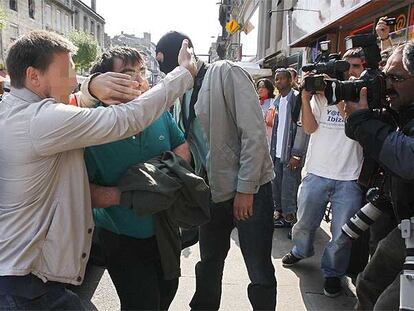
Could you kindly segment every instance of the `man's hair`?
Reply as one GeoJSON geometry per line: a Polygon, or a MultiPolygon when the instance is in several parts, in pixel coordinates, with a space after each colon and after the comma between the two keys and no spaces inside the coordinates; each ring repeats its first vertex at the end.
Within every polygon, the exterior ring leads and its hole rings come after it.
{"type": "Polygon", "coordinates": [[[275,76],[280,73],[286,74],[285,75],[288,79],[292,80],[292,75],[290,71],[286,68],[278,68],[277,70],[276,68],[275,75],[275,76]]]}
{"type": "Polygon", "coordinates": [[[365,61],[365,56],[362,48],[361,47],[357,47],[357,48],[350,49],[345,52],[342,58],[344,60],[346,60],[350,58],[358,58],[362,60],[363,61],[365,61]]]}
{"type": "Polygon", "coordinates": [[[262,82],[263,82],[265,87],[268,91],[269,95],[268,93],[269,98],[273,98],[275,97],[274,92],[274,86],[272,82],[268,79],[266,78],[262,78],[264,79],[260,79],[256,84],[256,88],[258,88],[259,84],[262,82]]]}
{"type": "Polygon", "coordinates": [[[289,68],[285,68],[290,72],[292,79],[293,79],[298,76],[298,74],[296,70],[297,69],[295,69],[291,67],[287,67],[289,68]]]}
{"type": "Polygon", "coordinates": [[[95,61],[90,71],[91,74],[99,72],[102,73],[113,71],[114,58],[118,58],[122,60],[124,66],[127,64],[142,64],[144,60],[141,54],[137,49],[130,47],[123,46],[121,47],[115,47],[101,54],[95,61]]]}
{"type": "Polygon", "coordinates": [[[409,75],[414,75],[414,41],[409,41],[405,44],[403,52],[403,62],[404,68],[411,74],[409,75]]]}
{"type": "Polygon", "coordinates": [[[10,85],[16,88],[23,88],[25,83],[27,67],[33,67],[40,70],[42,72],[46,71],[53,60],[54,55],[57,53],[76,53],[76,47],[67,39],[55,33],[41,30],[39,31],[34,31],[22,36],[11,45],[9,49],[6,61],[6,65],[10,78],[10,85]]]}

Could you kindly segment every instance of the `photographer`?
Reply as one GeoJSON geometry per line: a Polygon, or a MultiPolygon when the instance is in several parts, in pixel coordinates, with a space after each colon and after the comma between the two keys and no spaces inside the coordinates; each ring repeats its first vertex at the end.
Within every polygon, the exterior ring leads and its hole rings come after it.
{"type": "MultiPolygon", "coordinates": [[[[403,67],[403,52],[404,50],[406,67],[412,69],[413,65],[412,59],[414,54],[413,43],[409,42],[405,48],[401,46],[397,48],[388,60],[384,70],[389,83],[387,91],[389,105],[396,113],[399,130],[395,131],[393,126],[379,119],[372,110],[368,108],[367,91],[366,87],[361,90],[359,103],[346,102],[345,111],[347,119],[346,126],[346,132],[347,136],[359,142],[363,148],[364,152],[380,164],[389,174],[390,193],[394,211],[398,221],[414,216],[414,196],[413,192],[414,166],[414,106],[413,76],[403,67]]],[[[405,244],[399,229],[395,228],[387,237],[380,242],[374,255],[363,272],[358,277],[357,284],[358,310],[397,310],[399,306],[399,291],[400,275],[406,254],[405,244]]]]}
{"type": "Polygon", "coordinates": [[[390,18],[390,19],[386,16],[380,18],[377,24],[375,29],[379,40],[381,41],[381,51],[383,51],[387,49],[392,47],[392,43],[390,37],[390,25],[394,22],[395,24],[395,19],[390,18]]]}
{"type": "Polygon", "coordinates": [[[341,292],[341,278],[345,273],[349,260],[351,241],[341,238],[341,227],[360,207],[362,195],[361,189],[356,182],[361,169],[362,159],[362,150],[358,143],[354,142],[345,136],[344,130],[344,121],[340,111],[337,106],[328,106],[327,98],[320,93],[313,95],[304,89],[302,93],[302,125],[305,132],[310,135],[310,139],[306,157],[305,168],[307,174],[300,185],[298,195],[298,210],[297,214],[298,220],[293,229],[292,236],[295,247],[282,259],[283,266],[288,267],[293,265],[305,258],[314,255],[313,243],[316,231],[319,227],[324,215],[327,204],[331,203],[332,213],[332,223],[331,227],[332,239],[328,242],[321,260],[321,265],[325,279],[324,294],[329,297],[337,297],[341,292]]]}

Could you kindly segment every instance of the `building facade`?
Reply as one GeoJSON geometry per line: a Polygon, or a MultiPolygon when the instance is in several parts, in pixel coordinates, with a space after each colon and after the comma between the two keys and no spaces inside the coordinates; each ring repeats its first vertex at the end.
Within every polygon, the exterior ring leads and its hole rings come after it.
{"type": "Polygon", "coordinates": [[[98,43],[101,48],[103,48],[105,44],[104,28],[105,24],[105,19],[96,12],[96,0],[91,0],[91,8],[79,0],[73,0],[73,8],[74,12],[73,17],[73,25],[74,29],[78,31],[82,31],[91,35],[98,43]]]}
{"type": "Polygon", "coordinates": [[[56,32],[63,35],[66,35],[73,30],[72,25],[72,18],[73,14],[72,5],[72,0],[43,0],[43,10],[44,18],[42,28],[47,30],[56,32]]]}
{"type": "Polygon", "coordinates": [[[0,0],[0,4],[5,16],[4,26],[0,34],[0,68],[4,66],[7,49],[10,44],[21,35],[35,29],[43,29],[53,31],[63,35],[67,35],[72,31],[77,30],[84,31],[91,35],[98,43],[101,47],[105,47],[105,32],[104,34],[105,21],[103,17],[96,13],[96,0],[91,1],[91,7],[89,7],[79,0],[0,0]]]}
{"type": "Polygon", "coordinates": [[[0,36],[0,49],[1,55],[0,66],[4,66],[5,62],[4,56],[7,49],[10,44],[21,35],[33,29],[43,29],[43,22],[44,18],[42,6],[43,0],[0,0],[1,6],[5,16],[4,26],[0,36]]]}

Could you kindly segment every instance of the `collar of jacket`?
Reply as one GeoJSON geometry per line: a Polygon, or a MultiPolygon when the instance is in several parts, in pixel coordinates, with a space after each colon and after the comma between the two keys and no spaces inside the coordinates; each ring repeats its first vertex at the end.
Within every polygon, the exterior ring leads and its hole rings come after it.
{"type": "Polygon", "coordinates": [[[41,97],[30,90],[26,88],[20,88],[20,89],[12,87],[10,91],[10,94],[23,100],[23,101],[30,102],[39,102],[43,99],[41,97]]]}

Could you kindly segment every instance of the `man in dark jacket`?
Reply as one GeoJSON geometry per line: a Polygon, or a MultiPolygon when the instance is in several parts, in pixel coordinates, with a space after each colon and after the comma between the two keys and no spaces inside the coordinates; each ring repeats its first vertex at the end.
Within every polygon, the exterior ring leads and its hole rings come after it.
{"type": "MultiPolygon", "coordinates": [[[[397,113],[399,130],[395,131],[394,127],[377,118],[373,112],[368,108],[367,95],[367,89],[363,88],[360,95],[360,103],[347,103],[345,109],[347,115],[346,132],[349,137],[359,142],[364,149],[364,152],[380,164],[390,175],[390,193],[393,206],[398,221],[414,216],[414,170],[413,166],[414,160],[414,91],[413,86],[414,76],[403,67],[403,47],[398,47],[389,59],[385,67],[384,71],[391,86],[388,91],[390,107],[397,113]]],[[[397,310],[399,306],[399,280],[406,254],[405,245],[399,229],[395,228],[379,244],[375,254],[362,273],[359,274],[357,281],[358,310],[397,310]]],[[[414,52],[411,42],[407,48],[409,56],[413,57],[414,52]]]]}
{"type": "Polygon", "coordinates": [[[275,119],[273,127],[270,153],[274,164],[275,178],[272,182],[273,198],[276,208],[281,209],[283,213],[283,217],[275,221],[275,228],[292,227],[296,219],[297,201],[297,195],[298,189],[301,179],[301,171],[303,166],[306,153],[309,136],[303,131],[302,127],[298,126],[292,119],[292,111],[295,105],[298,93],[292,87],[292,78],[290,72],[286,69],[280,69],[275,72],[275,85],[280,94],[274,101],[276,112],[275,119]]]}

